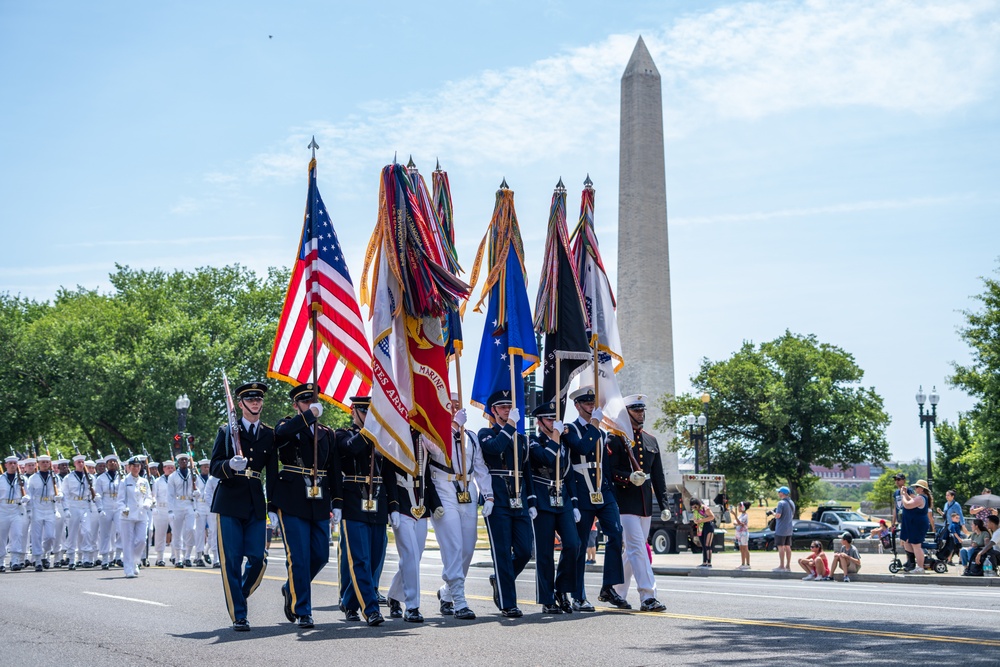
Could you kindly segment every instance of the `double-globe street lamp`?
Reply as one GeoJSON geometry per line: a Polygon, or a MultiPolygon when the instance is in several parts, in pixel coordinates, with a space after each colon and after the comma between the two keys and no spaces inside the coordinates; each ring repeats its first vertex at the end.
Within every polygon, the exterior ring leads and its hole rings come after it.
{"type": "Polygon", "coordinates": [[[924,392],[921,384],[915,397],[919,407],[919,412],[920,424],[925,427],[926,434],[927,478],[927,484],[932,487],[931,435],[932,426],[936,425],[936,407],[939,402],[940,397],[936,391],[936,387],[932,387],[931,393],[928,397],[924,392]],[[930,403],[930,411],[925,413],[924,408],[925,401],[930,403]]]}
{"type": "Polygon", "coordinates": [[[707,419],[704,411],[707,407],[710,397],[708,393],[704,393],[700,399],[704,405],[702,413],[697,417],[692,414],[687,415],[686,420],[688,427],[689,438],[694,452],[694,458],[695,474],[700,474],[700,449],[703,444],[705,451],[705,461],[706,473],[710,473],[710,456],[707,438],[707,419]]]}
{"type": "Polygon", "coordinates": [[[178,433],[184,433],[186,429],[187,412],[190,405],[190,400],[186,394],[182,394],[175,402],[175,407],[178,413],[178,433]]]}

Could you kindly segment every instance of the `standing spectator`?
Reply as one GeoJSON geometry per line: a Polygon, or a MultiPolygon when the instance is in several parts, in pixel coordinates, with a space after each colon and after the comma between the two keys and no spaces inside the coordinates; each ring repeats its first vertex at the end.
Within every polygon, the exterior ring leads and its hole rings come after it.
{"type": "Polygon", "coordinates": [[[921,479],[914,484],[914,491],[912,495],[905,486],[900,489],[903,507],[904,521],[901,536],[905,546],[908,544],[915,558],[914,567],[910,568],[909,563],[904,568],[904,572],[911,574],[924,574],[924,556],[922,545],[924,539],[930,526],[928,509],[931,505],[931,500],[927,482],[921,479]]]}
{"type": "Polygon", "coordinates": [[[789,496],[791,492],[787,486],[783,486],[778,489],[779,501],[774,512],[775,520],[775,543],[779,557],[779,567],[772,570],[774,572],[790,572],[791,556],[791,541],[793,530],[793,521],[795,513],[795,505],[789,496]]]}
{"type": "Polygon", "coordinates": [[[850,583],[850,575],[858,572],[861,565],[860,555],[856,547],[853,546],[853,537],[851,533],[845,532],[841,537],[841,546],[834,555],[829,577],[824,577],[824,580],[831,580],[839,564],[844,573],[843,582],[850,583]]]}
{"type": "Polygon", "coordinates": [[[980,551],[991,538],[991,533],[987,530],[985,521],[977,517],[973,521],[973,531],[970,536],[971,546],[961,549],[960,554],[960,563],[964,566],[968,566],[972,559],[976,557],[980,551]]]}
{"type": "MultiPolygon", "coordinates": [[[[987,507],[974,505],[970,507],[970,513],[974,515],[975,517],[980,519],[985,523],[991,514],[991,510],[987,507]]],[[[991,493],[991,488],[984,488],[982,492],[983,495],[991,493]]]]}
{"type": "Polygon", "coordinates": [[[823,551],[821,542],[813,541],[810,548],[811,552],[809,556],[798,560],[798,564],[806,571],[807,576],[803,578],[804,581],[823,580],[828,580],[830,577],[830,570],[826,555],[823,551]]]}
{"type": "Polygon", "coordinates": [[[961,505],[956,500],[956,492],[954,489],[946,491],[946,503],[942,509],[937,510],[938,515],[944,517],[946,522],[948,522],[952,513],[956,513],[960,516],[960,521],[964,524],[965,519],[961,505]]]}
{"type": "Polygon", "coordinates": [[[735,519],[735,539],[740,551],[741,559],[741,565],[735,569],[740,570],[750,570],[750,555],[748,545],[748,538],[749,534],[748,525],[748,516],[747,511],[749,507],[749,501],[743,501],[737,504],[737,513],[735,519]]]}
{"type": "MultiPolygon", "coordinates": [[[[950,514],[950,520],[947,526],[947,531],[949,543],[947,550],[948,557],[947,564],[951,566],[956,565],[953,561],[954,556],[961,549],[963,538],[966,534],[964,523],[961,516],[957,511],[950,514]]],[[[939,558],[941,556],[939,551],[939,558]]]]}
{"type": "Polygon", "coordinates": [[[693,516],[692,520],[696,527],[696,533],[700,528],[700,534],[702,547],[703,563],[698,567],[711,567],[712,543],[714,538],[715,522],[715,517],[714,512],[710,508],[703,505],[700,499],[693,498],[688,502],[693,516]]]}
{"type": "Polygon", "coordinates": [[[906,475],[898,472],[894,477],[896,488],[893,494],[892,521],[891,529],[895,535],[898,525],[900,540],[906,554],[906,562],[903,569],[908,572],[913,570],[916,566],[915,556],[913,548],[901,535],[908,534],[908,528],[912,515],[904,512],[903,501],[903,490],[908,494],[913,494],[913,489],[906,486],[906,475]]]}
{"type": "Polygon", "coordinates": [[[589,534],[587,546],[585,564],[596,564],[598,532],[596,517],[592,523],[592,524],[589,534]]]}

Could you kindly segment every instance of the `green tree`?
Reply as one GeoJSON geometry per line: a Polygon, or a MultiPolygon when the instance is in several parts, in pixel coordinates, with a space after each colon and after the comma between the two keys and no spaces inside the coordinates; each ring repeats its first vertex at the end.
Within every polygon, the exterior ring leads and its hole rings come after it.
{"type": "Polygon", "coordinates": [[[973,298],[980,303],[980,309],[964,311],[965,325],[960,331],[961,338],[970,346],[972,359],[968,365],[954,365],[954,375],[950,378],[951,384],[964,390],[976,399],[976,405],[967,413],[969,438],[965,443],[968,450],[958,458],[970,480],[978,480],[991,486],[995,485],[1000,467],[1000,280],[988,277],[983,279],[985,290],[973,298]]]}
{"type": "MultiPolygon", "coordinates": [[[[860,386],[863,372],[850,354],[833,345],[819,343],[815,337],[786,333],[781,338],[757,346],[748,342],[727,360],[715,362],[705,359],[692,382],[697,394],[708,392],[712,400],[705,406],[712,452],[712,471],[742,477],[758,478],[772,485],[786,482],[798,507],[812,499],[812,488],[818,479],[811,473],[811,465],[834,466],[887,459],[889,452],[884,432],[890,420],[882,406],[882,399],[873,389],[860,386]]],[[[662,397],[661,406],[664,416],[656,425],[663,430],[671,427],[679,435],[671,445],[678,449],[689,449],[683,420],[696,399],[691,395],[662,397]]]]}

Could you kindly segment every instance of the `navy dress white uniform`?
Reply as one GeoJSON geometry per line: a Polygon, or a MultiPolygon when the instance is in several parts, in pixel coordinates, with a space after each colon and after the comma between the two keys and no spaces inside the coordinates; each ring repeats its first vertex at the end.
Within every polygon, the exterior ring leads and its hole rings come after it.
{"type": "Polygon", "coordinates": [[[71,459],[75,469],[65,476],[62,481],[62,493],[65,499],[65,512],[67,523],[67,535],[65,544],[69,561],[69,569],[74,569],[79,565],[88,568],[92,567],[97,554],[96,533],[96,491],[93,478],[85,469],[86,456],[79,454],[71,459]]]}
{"type": "Polygon", "coordinates": [[[61,515],[62,496],[59,490],[59,478],[51,469],[51,456],[42,454],[38,459],[39,469],[28,479],[27,488],[31,518],[31,549],[36,571],[50,568],[51,563],[47,555],[56,549],[56,524],[61,515]]]}
{"type": "Polygon", "coordinates": [[[25,480],[18,473],[18,458],[12,455],[5,459],[5,472],[0,478],[0,573],[6,570],[5,562],[6,554],[10,552],[10,565],[13,572],[22,569],[25,555],[24,533],[23,524],[27,519],[25,506],[29,502],[26,490],[21,489],[25,480]]]}
{"type": "MultiPolygon", "coordinates": [[[[168,529],[170,524],[169,493],[169,478],[175,471],[175,462],[167,460],[161,463],[162,475],[151,482],[154,496],[154,506],[151,521],[153,528],[153,538],[156,549],[156,566],[165,566],[165,553],[168,529]]],[[[174,539],[171,543],[171,559],[176,561],[179,555],[179,540],[174,539]]]]}
{"type": "Polygon", "coordinates": [[[524,435],[516,432],[515,425],[520,415],[513,408],[509,389],[495,392],[488,398],[488,407],[495,422],[492,427],[481,429],[478,434],[484,460],[491,474],[495,505],[485,502],[483,512],[489,536],[495,573],[489,577],[494,591],[494,602],[505,617],[518,618],[523,615],[517,604],[515,581],[531,558],[533,536],[531,520],[537,514],[536,501],[528,460],[528,442],[524,435]],[[515,456],[518,462],[519,491],[515,482],[515,456]],[[504,426],[500,426],[499,419],[504,419],[504,426]]]}
{"type": "Polygon", "coordinates": [[[214,444],[210,464],[211,475],[219,480],[212,499],[211,511],[216,515],[218,539],[218,561],[221,569],[227,609],[237,631],[248,631],[247,599],[261,583],[266,567],[266,513],[265,482],[268,492],[273,487],[277,474],[278,461],[273,429],[259,421],[259,417],[267,387],[258,381],[239,386],[235,392],[243,415],[238,421],[238,425],[242,456],[237,456],[227,425],[220,428],[214,444]]]}
{"type": "MultiPolygon", "coordinates": [[[[347,429],[338,431],[338,445],[343,473],[343,519],[341,525],[340,561],[346,569],[347,578],[342,578],[341,595],[341,608],[349,620],[357,620],[362,617],[369,626],[378,625],[385,621],[380,611],[377,591],[378,575],[385,553],[387,520],[390,514],[399,511],[396,477],[389,463],[360,431],[347,429]]],[[[370,397],[352,397],[352,414],[356,426],[366,418],[370,397]]]]}
{"type": "Polygon", "coordinates": [[[154,502],[149,482],[146,478],[137,476],[142,465],[136,456],[128,460],[128,472],[122,484],[122,491],[118,499],[116,510],[121,516],[124,573],[126,578],[136,578],[139,574],[139,564],[146,541],[146,533],[148,522],[148,513],[154,502]]]}
{"type": "Polygon", "coordinates": [[[418,432],[411,430],[413,449],[417,459],[417,473],[414,475],[390,463],[389,468],[396,478],[398,510],[390,515],[390,522],[394,534],[396,550],[399,558],[397,571],[392,578],[387,595],[391,617],[419,623],[424,621],[419,609],[420,597],[420,564],[425,547],[429,518],[440,510],[441,504],[429,474],[429,447],[437,447],[418,432]]]}
{"type": "Polygon", "coordinates": [[[176,458],[178,466],[175,472],[169,476],[167,484],[170,527],[172,535],[172,543],[177,546],[175,566],[179,568],[192,566],[191,557],[194,546],[195,522],[195,511],[198,494],[195,478],[196,474],[194,470],[191,457],[186,453],[179,453],[176,458]]]}
{"type": "Polygon", "coordinates": [[[477,525],[479,505],[488,502],[493,506],[495,502],[492,489],[492,479],[488,472],[477,437],[472,431],[463,428],[467,420],[466,410],[458,408],[458,395],[451,394],[453,415],[452,430],[453,441],[451,461],[447,463],[444,452],[434,447],[430,451],[430,472],[443,512],[434,514],[432,520],[440,550],[443,583],[437,593],[441,613],[463,620],[474,620],[476,616],[469,606],[465,594],[465,582],[474,553],[478,537],[477,525]]]}
{"type": "Polygon", "coordinates": [[[543,614],[573,613],[570,597],[576,586],[576,561],[581,548],[576,524],[580,519],[575,476],[571,474],[570,450],[561,441],[562,422],[555,421],[556,405],[551,401],[538,407],[532,412],[536,419],[537,432],[530,440],[530,462],[532,480],[537,497],[537,514],[534,519],[536,566],[536,601],[543,606],[543,614]],[[561,550],[557,569],[554,560],[555,536],[557,532],[561,541],[561,550]]]}
{"type": "Polygon", "coordinates": [[[302,628],[313,628],[311,590],[311,582],[329,561],[329,554],[331,509],[339,510],[342,493],[340,465],[334,432],[317,421],[323,407],[318,402],[321,389],[311,382],[294,387],[289,393],[298,413],[280,420],[274,428],[281,467],[270,500],[277,512],[286,551],[287,582],[282,586],[285,616],[302,628]],[[314,484],[312,473],[314,460],[317,473],[314,484]]]}
{"type": "Polygon", "coordinates": [[[633,440],[627,443],[621,436],[611,435],[608,440],[611,451],[612,478],[621,514],[624,546],[623,562],[624,582],[615,588],[621,598],[627,598],[629,583],[634,576],[640,598],[642,611],[663,611],[666,607],[656,599],[655,581],[646,549],[647,538],[651,523],[653,493],[663,509],[667,507],[666,487],[658,443],[654,437],[642,430],[645,417],[645,395],[634,395],[624,398],[633,430],[633,440]]]}
{"type": "MultiPolygon", "coordinates": [[[[567,424],[562,440],[572,452],[573,473],[576,483],[581,520],[576,524],[581,545],[586,545],[596,517],[606,538],[602,585],[598,598],[622,609],[630,609],[630,605],[612,588],[624,582],[623,563],[618,554],[622,553],[622,530],[618,505],[611,481],[611,468],[606,433],[592,423],[591,418],[600,422],[603,415],[599,408],[595,408],[595,395],[592,387],[584,386],[570,394],[579,414],[578,419],[567,424]]],[[[586,549],[581,548],[577,558],[576,583],[573,592],[573,610],[591,612],[594,608],[587,598],[584,580],[586,569],[586,549]]]]}
{"type": "Polygon", "coordinates": [[[116,558],[116,548],[121,530],[121,516],[119,512],[115,511],[120,493],[123,476],[119,470],[119,463],[117,455],[111,454],[104,458],[106,471],[96,476],[95,489],[99,497],[97,501],[98,516],[97,523],[97,540],[98,554],[102,569],[107,570],[116,558]]]}

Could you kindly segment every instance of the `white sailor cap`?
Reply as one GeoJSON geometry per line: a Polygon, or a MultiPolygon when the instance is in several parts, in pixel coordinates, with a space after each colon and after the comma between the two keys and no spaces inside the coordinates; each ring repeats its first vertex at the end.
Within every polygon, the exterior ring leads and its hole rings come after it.
{"type": "Polygon", "coordinates": [[[84,461],[85,468],[86,467],[96,467],[96,463],[93,461],[88,459],[84,461]]]}
{"type": "Polygon", "coordinates": [[[175,461],[171,460],[167,460],[163,462],[162,461],[161,466],[165,466],[176,467],[175,461]]]}
{"type": "Polygon", "coordinates": [[[624,401],[627,408],[645,408],[646,404],[647,396],[642,394],[634,394],[636,395],[625,396],[624,401]]]}
{"type": "Polygon", "coordinates": [[[110,454],[106,456],[102,459],[106,462],[113,460],[116,461],[120,461],[119,457],[115,454],[110,454]]]}
{"type": "Polygon", "coordinates": [[[19,460],[16,456],[12,455],[5,457],[5,463],[17,463],[19,460]]]}
{"type": "Polygon", "coordinates": [[[105,463],[107,459],[107,457],[101,457],[97,459],[96,458],[95,464],[105,463]]]}
{"type": "Polygon", "coordinates": [[[143,454],[137,454],[134,458],[141,462],[149,460],[147,456],[143,454]]]}
{"type": "Polygon", "coordinates": [[[37,457],[37,461],[40,462],[51,462],[52,460],[51,456],[46,454],[44,455],[40,455],[37,457]]]}
{"type": "Polygon", "coordinates": [[[29,458],[22,459],[21,462],[22,465],[33,464],[37,463],[37,459],[32,457],[27,457],[29,458]]]}
{"type": "Polygon", "coordinates": [[[68,464],[71,462],[67,459],[63,458],[60,458],[53,462],[57,465],[64,464],[68,464]]]}
{"type": "Polygon", "coordinates": [[[198,466],[205,465],[210,465],[210,460],[208,459],[202,459],[198,461],[198,466]]]}
{"type": "Polygon", "coordinates": [[[147,465],[151,468],[159,468],[160,464],[159,462],[151,461],[147,465]]]}
{"type": "Polygon", "coordinates": [[[176,460],[178,461],[182,459],[189,459],[190,461],[191,457],[186,453],[182,452],[176,456],[176,460]]]}
{"type": "Polygon", "coordinates": [[[76,454],[72,459],[73,462],[80,461],[84,461],[86,460],[86,456],[82,454],[76,454]]]}

